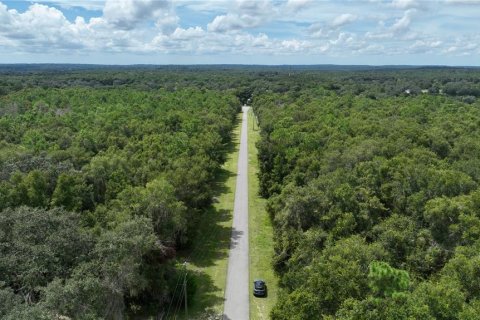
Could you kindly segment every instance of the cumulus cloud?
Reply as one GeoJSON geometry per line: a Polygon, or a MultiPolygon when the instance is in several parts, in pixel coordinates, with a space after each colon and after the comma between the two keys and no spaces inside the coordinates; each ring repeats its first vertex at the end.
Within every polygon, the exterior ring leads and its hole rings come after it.
{"type": "Polygon", "coordinates": [[[55,4],[63,8],[71,8],[75,7],[84,8],[88,10],[101,10],[103,9],[105,4],[105,0],[37,0],[34,2],[39,3],[55,4]]]}
{"type": "Polygon", "coordinates": [[[8,11],[8,10],[7,6],[0,2],[0,30],[2,27],[8,26],[9,22],[10,24],[11,15],[8,11]]]}
{"type": "Polygon", "coordinates": [[[314,23],[316,24],[313,24],[307,29],[310,35],[310,37],[315,38],[328,38],[333,34],[334,30],[330,28],[325,27],[323,24],[319,23],[314,23]]]}
{"type": "Polygon", "coordinates": [[[456,39],[452,42],[446,44],[443,48],[443,53],[450,54],[456,56],[466,56],[476,54],[480,48],[479,42],[480,36],[477,36],[470,37],[460,37],[456,39]]]}
{"type": "Polygon", "coordinates": [[[257,35],[253,35],[245,33],[241,33],[243,34],[238,34],[233,37],[233,47],[236,52],[241,52],[242,50],[245,54],[248,49],[245,45],[247,43],[258,52],[265,51],[269,51],[273,46],[273,40],[269,39],[267,35],[263,33],[257,35]]]}
{"type": "Polygon", "coordinates": [[[286,4],[286,7],[288,11],[297,12],[301,10],[305,9],[314,1],[312,0],[288,0],[286,4]]]}
{"type": "Polygon", "coordinates": [[[236,30],[240,30],[248,27],[252,27],[257,25],[257,19],[252,20],[250,16],[244,16],[243,18],[236,14],[228,14],[226,15],[222,15],[216,16],[212,22],[207,25],[208,31],[215,32],[226,32],[236,30]]]}
{"type": "Polygon", "coordinates": [[[392,25],[391,30],[394,32],[400,32],[408,29],[409,28],[412,21],[412,18],[416,12],[416,10],[414,9],[410,9],[406,11],[405,11],[402,17],[399,19],[392,25]]]}
{"type": "Polygon", "coordinates": [[[346,33],[342,32],[342,34],[341,32],[336,40],[332,40],[331,43],[335,44],[340,43],[352,43],[354,40],[354,35],[351,33],[346,33]]]}
{"type": "Polygon", "coordinates": [[[216,16],[213,21],[208,24],[207,27],[208,31],[215,32],[225,32],[234,31],[256,27],[270,20],[275,13],[275,9],[270,0],[260,0],[256,1],[246,0],[236,0],[232,12],[225,14],[216,16]]]}
{"type": "Polygon", "coordinates": [[[272,8],[272,4],[270,0],[254,0],[256,1],[248,0],[236,0],[235,3],[235,9],[242,14],[253,15],[251,16],[258,15],[262,15],[269,14],[269,12],[272,8]]]}
{"type": "Polygon", "coordinates": [[[219,12],[226,12],[231,6],[232,0],[225,0],[207,1],[203,1],[181,0],[176,0],[177,5],[184,7],[196,12],[205,13],[213,13],[215,14],[219,12]]]}
{"type": "MultiPolygon", "coordinates": [[[[231,35],[208,31],[199,26],[184,28],[178,26],[168,33],[163,32],[161,28],[155,28],[142,22],[145,19],[159,23],[156,19],[164,19],[172,16],[165,4],[153,4],[145,0],[140,4],[134,4],[129,0],[121,3],[106,3],[103,16],[93,18],[86,20],[82,17],[78,17],[72,22],[68,20],[60,10],[41,4],[31,5],[23,14],[9,8],[0,2],[0,44],[15,50],[46,53],[61,50],[71,50],[113,52],[127,52],[146,53],[160,52],[165,53],[186,52],[209,53],[228,52],[232,53],[267,52],[276,54],[278,50],[299,50],[301,41],[295,47],[294,42],[284,43],[278,40],[271,39],[264,33],[253,35],[240,31],[231,35]]],[[[262,7],[257,4],[255,6],[239,2],[237,5],[243,14],[242,24],[251,25],[258,22],[247,20],[262,7]]]]}
{"type": "Polygon", "coordinates": [[[307,41],[300,41],[296,39],[291,39],[293,40],[282,40],[281,44],[284,50],[285,49],[289,52],[303,52],[310,47],[311,47],[311,44],[307,41]]]}
{"type": "Polygon", "coordinates": [[[178,18],[172,13],[172,3],[168,0],[107,0],[103,9],[103,13],[106,20],[117,28],[125,30],[130,30],[136,27],[137,25],[146,21],[155,21],[158,26],[168,26],[176,24],[178,22],[178,18]]]}
{"type": "MultiPolygon", "coordinates": [[[[323,12],[318,8],[328,5],[310,0],[259,1],[247,0],[226,1],[216,0],[213,4],[214,10],[208,8],[211,2],[182,0],[105,0],[101,11],[96,7],[92,18],[79,17],[72,19],[71,14],[64,15],[63,5],[67,0],[51,0],[57,7],[46,4],[33,4],[22,12],[10,9],[0,1],[0,53],[11,52],[57,53],[64,52],[140,53],[152,56],[156,54],[228,55],[329,55],[333,56],[425,54],[450,55],[455,56],[480,54],[480,37],[476,32],[477,28],[469,33],[449,29],[441,34],[442,25],[434,20],[432,14],[422,10],[420,1],[402,0],[371,2],[356,6],[358,10],[341,8],[337,12],[347,12],[333,17],[323,12]],[[182,6],[182,19],[189,19],[184,14],[207,13],[213,17],[209,23],[186,24],[176,14],[175,6],[182,6]],[[356,25],[346,32],[343,27],[352,23],[356,25]],[[386,12],[370,13],[376,8],[383,8],[386,12]],[[384,23],[377,23],[380,18],[384,23]]],[[[442,0],[451,4],[457,4],[455,12],[462,10],[472,17],[476,15],[462,6],[467,0],[442,0]]],[[[79,6],[87,0],[68,0],[73,5],[79,6]]],[[[473,17],[468,25],[479,25],[473,17]]],[[[446,11],[448,6],[439,9],[446,11]]]]}
{"type": "Polygon", "coordinates": [[[197,26],[198,27],[192,27],[185,29],[177,27],[173,33],[171,34],[170,38],[176,40],[186,40],[197,39],[204,36],[205,32],[202,28],[197,26]]]}
{"type": "Polygon", "coordinates": [[[0,3],[0,19],[1,23],[0,32],[1,36],[13,40],[9,43],[28,51],[42,51],[45,47],[64,48],[82,47],[81,42],[77,39],[70,36],[80,25],[72,24],[68,21],[60,10],[40,4],[32,4],[25,13],[20,13],[15,10],[7,10],[6,6],[0,3]]]}
{"type": "Polygon", "coordinates": [[[480,0],[445,0],[445,3],[455,5],[480,5],[480,0]]]}
{"type": "Polygon", "coordinates": [[[239,54],[247,55],[258,54],[279,55],[302,52],[306,53],[313,47],[308,41],[295,39],[277,40],[279,39],[270,39],[265,33],[261,33],[254,35],[244,32],[232,33],[228,34],[208,32],[202,29],[196,28],[191,28],[185,29],[177,28],[171,36],[161,34],[155,37],[149,46],[149,50],[171,53],[177,53],[194,52],[198,54],[214,54],[225,53],[238,55],[239,54]]]}
{"type": "Polygon", "coordinates": [[[308,35],[309,33],[310,38],[317,39],[331,39],[341,34],[340,30],[342,26],[348,25],[356,21],[358,17],[355,15],[349,13],[345,13],[337,16],[331,21],[329,23],[321,22],[312,23],[307,29],[308,35]]]}
{"type": "Polygon", "coordinates": [[[0,37],[10,40],[9,44],[12,49],[27,52],[38,52],[47,53],[52,51],[79,50],[101,50],[114,51],[129,50],[135,48],[142,51],[142,31],[134,30],[129,31],[115,28],[103,17],[90,18],[88,22],[82,17],[78,17],[71,23],[59,9],[41,4],[32,4],[25,12],[21,13],[15,10],[7,10],[6,5],[0,4],[0,18],[1,22],[0,37]]]}
{"type": "Polygon", "coordinates": [[[365,39],[368,39],[370,41],[380,41],[384,42],[389,41],[415,41],[420,39],[422,33],[412,30],[411,26],[412,24],[413,18],[418,11],[415,9],[409,9],[404,11],[402,16],[398,18],[389,26],[382,21],[378,26],[379,28],[376,30],[369,31],[365,33],[365,39]]]}
{"type": "Polygon", "coordinates": [[[349,13],[345,13],[338,16],[332,21],[331,25],[334,27],[338,27],[346,25],[351,23],[357,20],[357,16],[349,13]]]}
{"type": "Polygon", "coordinates": [[[421,5],[420,4],[417,0],[393,0],[391,4],[394,8],[402,9],[406,9],[415,8],[421,5]]]}
{"type": "Polygon", "coordinates": [[[419,40],[415,41],[412,45],[409,46],[409,51],[412,53],[424,53],[431,52],[435,49],[440,47],[441,46],[443,42],[439,40],[430,40],[426,39],[424,40],[419,40]]]}

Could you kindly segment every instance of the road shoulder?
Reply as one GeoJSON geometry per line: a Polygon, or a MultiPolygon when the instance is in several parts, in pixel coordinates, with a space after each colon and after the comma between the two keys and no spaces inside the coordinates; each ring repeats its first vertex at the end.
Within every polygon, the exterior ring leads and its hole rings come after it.
{"type": "MultiPolygon", "coordinates": [[[[198,227],[198,232],[193,242],[195,245],[190,249],[191,254],[187,252],[181,255],[189,260],[188,267],[189,274],[193,274],[195,279],[197,288],[189,307],[189,319],[196,319],[203,318],[207,315],[221,315],[223,311],[226,280],[231,234],[237,173],[237,168],[239,151],[240,133],[242,123],[241,112],[237,119],[237,123],[232,135],[232,141],[226,161],[223,165],[216,184],[216,193],[213,206],[204,213],[198,227]]],[[[185,319],[183,312],[178,314],[178,319],[185,319]]],[[[182,256],[178,260],[182,262],[182,256]]]]}
{"type": "Polygon", "coordinates": [[[257,157],[258,151],[255,145],[260,138],[260,132],[257,124],[254,120],[252,109],[250,109],[249,116],[248,138],[249,162],[249,208],[250,276],[250,293],[253,289],[253,282],[254,278],[261,278],[266,281],[268,292],[267,298],[256,298],[250,295],[250,320],[269,319],[269,314],[275,303],[277,298],[278,286],[278,280],[274,273],[271,261],[274,252],[273,239],[273,228],[269,217],[265,210],[266,200],[259,196],[259,183],[257,175],[259,166],[257,157]]]}

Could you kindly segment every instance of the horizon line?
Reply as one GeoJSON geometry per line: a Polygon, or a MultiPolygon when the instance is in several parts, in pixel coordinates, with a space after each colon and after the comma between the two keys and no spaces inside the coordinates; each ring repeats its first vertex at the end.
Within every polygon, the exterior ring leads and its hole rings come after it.
{"type": "Polygon", "coordinates": [[[209,66],[249,66],[272,67],[304,67],[327,66],[354,67],[437,67],[460,68],[480,68],[480,65],[461,65],[439,64],[336,64],[332,63],[320,64],[255,64],[233,63],[196,63],[188,64],[184,63],[160,64],[143,63],[127,64],[114,64],[92,63],[77,63],[67,62],[63,63],[49,62],[32,63],[28,62],[21,62],[7,63],[1,62],[0,66],[13,66],[17,65],[40,66],[54,65],[58,66],[65,65],[90,66],[118,66],[122,67],[135,66],[209,66]]]}

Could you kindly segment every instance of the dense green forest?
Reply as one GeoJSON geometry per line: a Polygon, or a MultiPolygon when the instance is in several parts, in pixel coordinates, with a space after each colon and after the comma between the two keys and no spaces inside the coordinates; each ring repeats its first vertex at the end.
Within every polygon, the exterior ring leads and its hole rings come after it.
{"type": "MultiPolygon", "coordinates": [[[[62,316],[78,319],[119,319],[159,314],[175,301],[175,291],[182,268],[176,259],[178,251],[190,249],[195,238],[196,225],[212,202],[215,180],[226,155],[240,105],[251,99],[260,124],[262,138],[258,145],[261,170],[259,177],[262,196],[268,198],[268,211],[275,228],[275,255],[271,261],[280,278],[281,296],[270,317],[277,319],[477,319],[480,312],[480,286],[476,277],[480,272],[480,189],[480,70],[457,68],[279,67],[243,66],[156,67],[28,66],[0,66],[0,319],[53,319],[62,316]]],[[[190,281],[189,295],[195,292],[195,281],[190,281]]]]}
{"type": "Polygon", "coordinates": [[[233,93],[191,89],[168,92],[161,89],[148,92],[136,89],[96,89],[75,87],[62,89],[50,88],[23,89],[2,97],[0,101],[0,210],[0,319],[52,319],[55,314],[80,319],[120,318],[125,314],[153,314],[172,301],[171,294],[179,271],[174,262],[175,251],[189,245],[190,236],[202,212],[212,201],[212,187],[216,172],[224,160],[231,132],[240,104],[233,93]]]}
{"type": "MultiPolygon", "coordinates": [[[[395,94],[386,92],[379,98],[382,86],[364,81],[365,91],[345,90],[349,85],[345,83],[314,85],[306,89],[302,87],[281,93],[266,93],[255,98],[254,105],[262,131],[262,139],[258,145],[261,165],[260,181],[262,194],[269,199],[268,210],[275,227],[275,246],[274,267],[281,278],[282,294],[271,315],[275,319],[477,319],[480,312],[479,260],[480,238],[480,104],[472,100],[440,94],[395,94]]],[[[426,75],[414,72],[411,76],[417,84],[426,75]]]]}

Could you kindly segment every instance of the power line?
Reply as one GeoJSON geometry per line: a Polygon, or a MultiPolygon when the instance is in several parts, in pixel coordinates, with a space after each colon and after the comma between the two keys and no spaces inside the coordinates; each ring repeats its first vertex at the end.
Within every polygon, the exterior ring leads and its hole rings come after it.
{"type": "Polygon", "coordinates": [[[168,316],[170,312],[171,307],[174,301],[176,291],[177,291],[178,286],[180,283],[181,276],[179,273],[177,280],[177,281],[172,298],[169,305],[165,318],[166,319],[168,319],[168,316]]]}
{"type": "Polygon", "coordinates": [[[188,309],[187,292],[187,274],[188,274],[186,266],[187,262],[184,263],[185,267],[185,269],[184,284],[183,282],[184,287],[184,291],[185,309],[185,314],[187,320],[188,318],[188,309]]]}
{"type": "MultiPolygon", "coordinates": [[[[175,309],[174,318],[175,320],[177,316],[177,313],[181,305],[181,303],[182,299],[180,298],[177,303],[177,305],[175,309]]],[[[182,287],[182,291],[181,289],[179,297],[181,297],[184,291],[185,287],[182,287]]]]}
{"type": "Polygon", "coordinates": [[[183,292],[183,297],[185,305],[184,304],[185,312],[185,319],[188,319],[188,302],[187,295],[188,297],[187,277],[188,273],[187,266],[187,261],[185,261],[183,265],[184,265],[184,274],[182,288],[179,295],[179,299],[177,303],[177,306],[173,315],[175,320],[178,312],[181,305],[182,298],[182,294],[183,292]]]}

